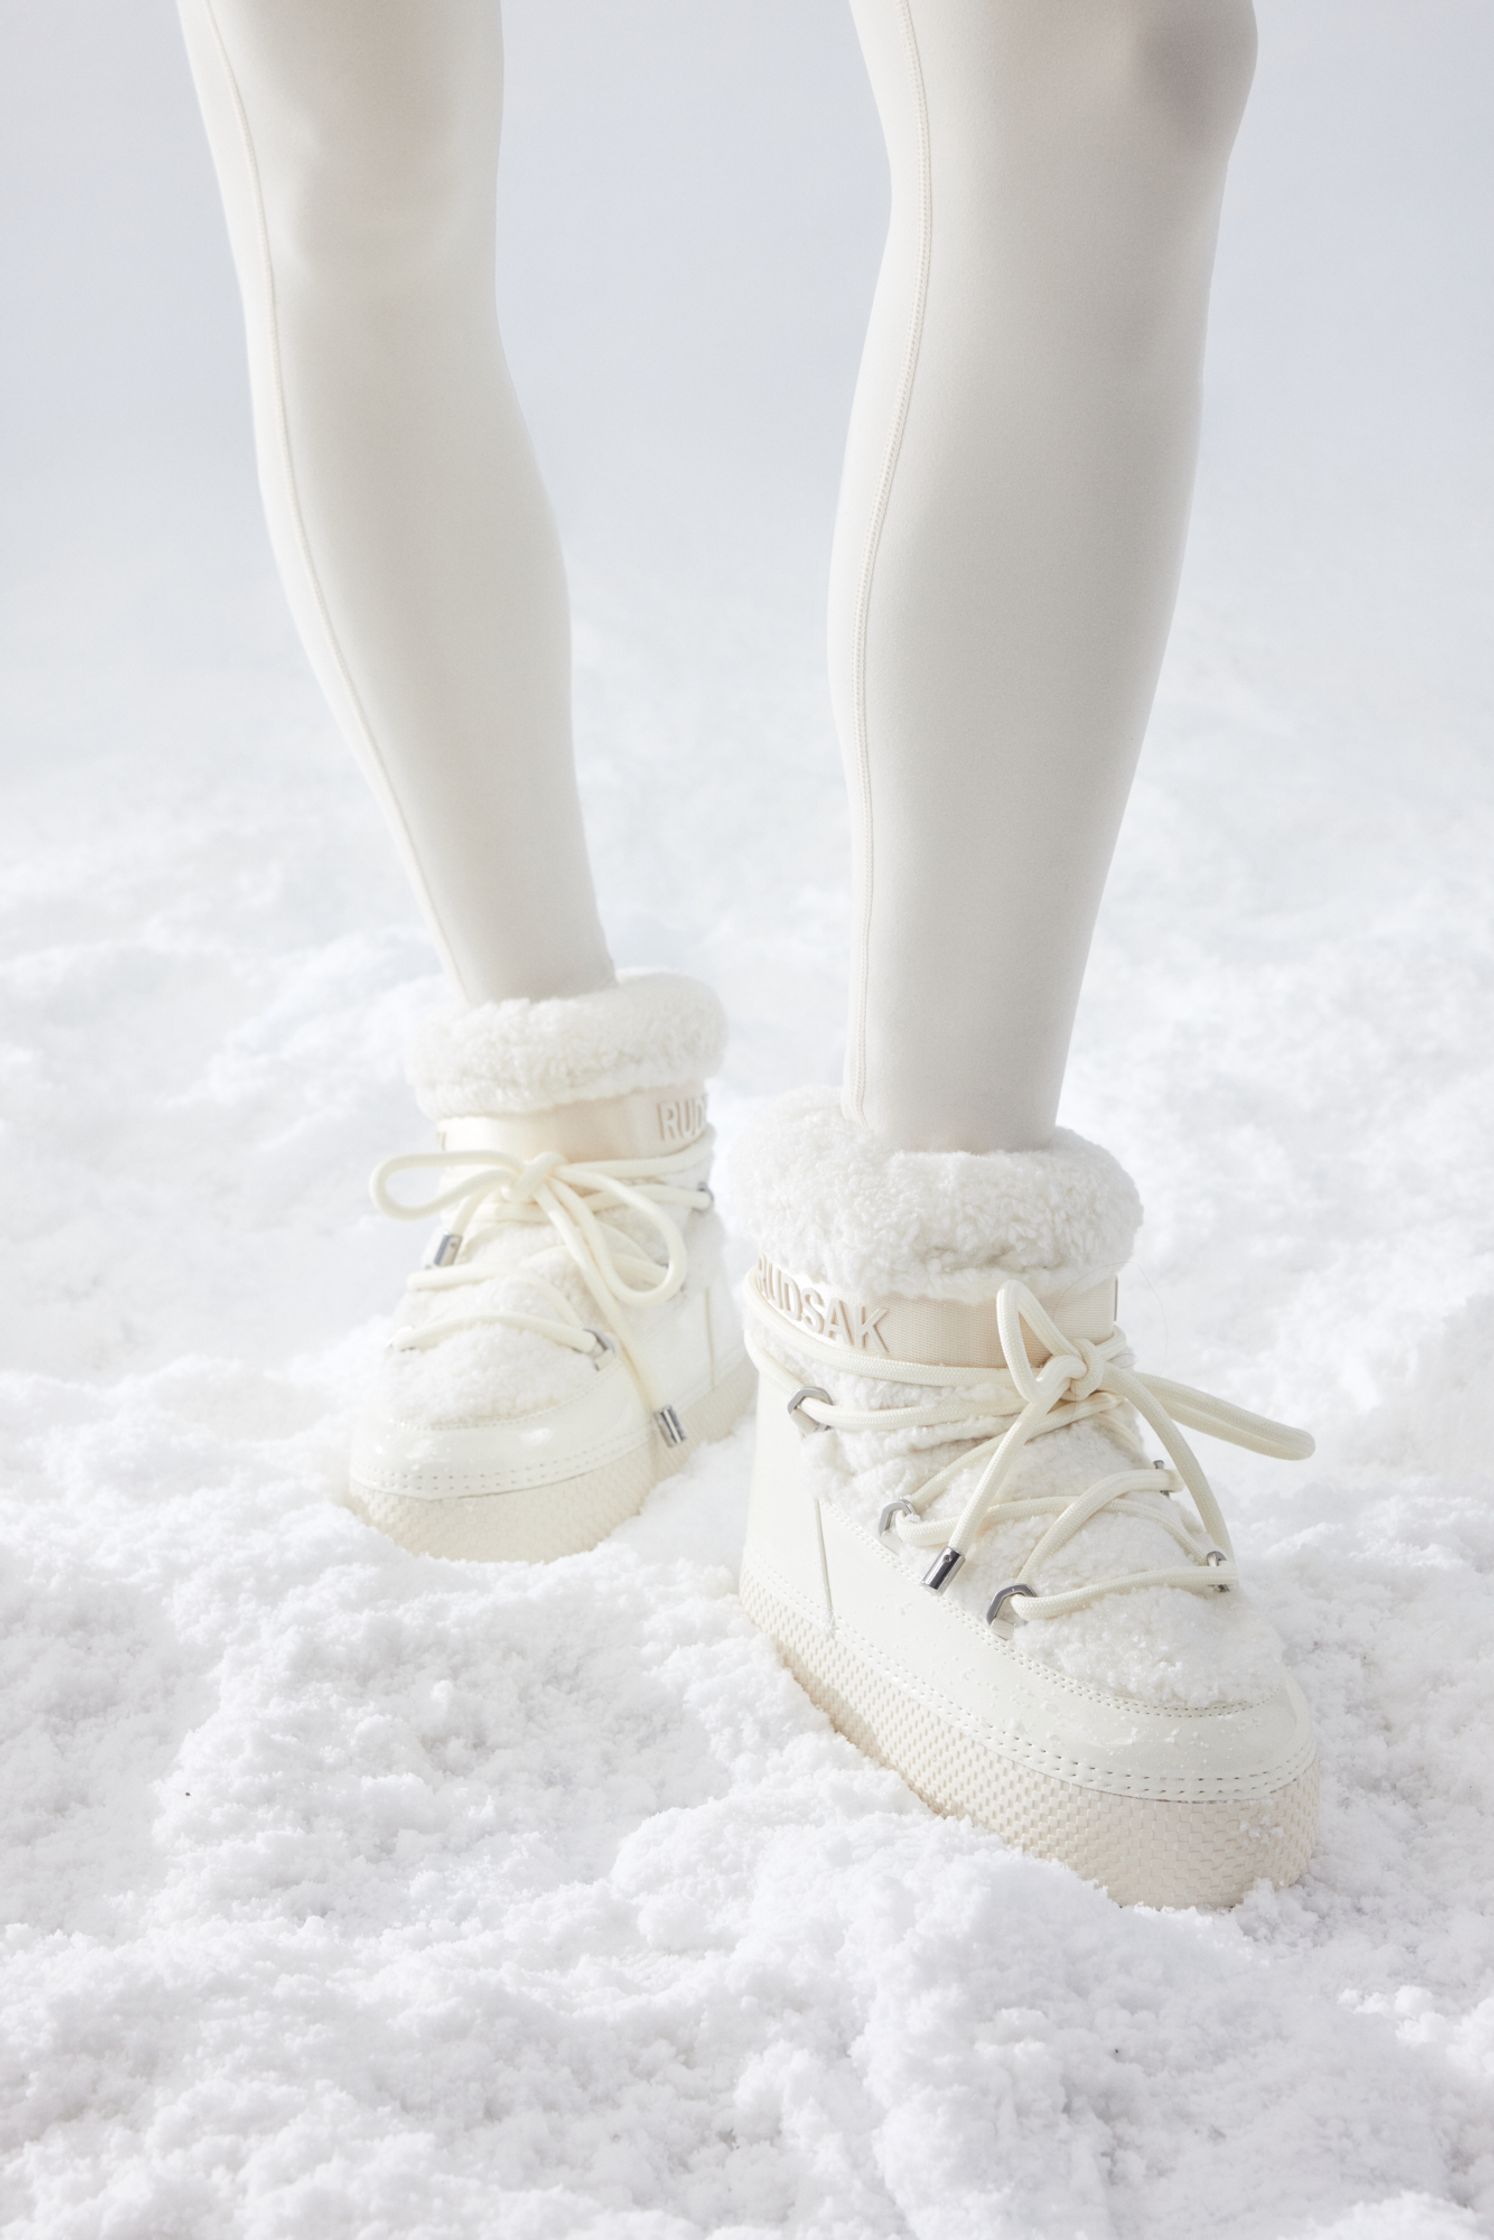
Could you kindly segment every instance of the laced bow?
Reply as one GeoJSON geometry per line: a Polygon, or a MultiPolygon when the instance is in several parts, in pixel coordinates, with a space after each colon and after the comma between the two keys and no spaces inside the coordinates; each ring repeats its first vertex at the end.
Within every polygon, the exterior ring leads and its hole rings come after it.
{"type": "Polygon", "coordinates": [[[711,1140],[710,1130],[681,1151],[628,1159],[570,1161],[557,1151],[524,1158],[491,1146],[398,1154],[382,1162],[370,1180],[372,1200],[380,1212],[399,1220],[426,1220],[449,1209],[446,1227],[425,1267],[409,1278],[412,1289],[441,1295],[515,1275],[550,1298],[554,1313],[531,1313],[481,1302],[400,1330],[392,1342],[402,1348],[428,1349],[461,1330],[490,1324],[534,1332],[581,1353],[619,1352],[668,1443],[679,1444],[686,1434],[674,1409],[663,1400],[629,1326],[633,1312],[664,1303],[681,1289],[689,1267],[685,1238],[669,1207],[706,1211],[714,1201],[707,1185],[686,1178],[700,1170],[711,1140]],[[585,1322],[560,1287],[529,1266],[511,1270],[482,1265],[480,1246],[514,1225],[548,1229],[577,1269],[600,1313],[601,1327],[585,1322]],[[454,1177],[418,1201],[395,1197],[389,1186],[398,1175],[435,1171],[454,1177]],[[664,1250],[663,1266],[610,1218],[625,1209],[641,1217],[664,1250]]]}
{"type": "MultiPolygon", "coordinates": [[[[802,1429],[879,1432],[947,1430],[964,1449],[907,1497],[887,1504],[878,1524],[912,1546],[939,1549],[923,1583],[937,1593],[953,1578],[982,1532],[1008,1520],[1049,1518],[1019,1570],[991,1601],[986,1618],[1056,1617],[1110,1592],[1157,1586],[1223,1592],[1238,1584],[1238,1570],[1223,1513],[1182,1426],[1279,1459],[1304,1459],[1314,1451],[1311,1435],[1169,1379],[1140,1373],[1118,1327],[1098,1342],[1065,1334],[1025,1284],[1012,1278],[997,1292],[996,1318],[1006,1369],[950,1367],[874,1356],[804,1333],[755,1288],[756,1311],[793,1352],[865,1379],[926,1388],[930,1397],[909,1404],[859,1409],[835,1401],[823,1386],[798,1386],[787,1405],[802,1429]],[[1081,1420],[1114,1414],[1129,1404],[1151,1426],[1171,1464],[1149,1462],[1125,1419],[1116,1425],[1136,1453],[1138,1466],[1109,1474],[1078,1494],[1009,1492],[1028,1443],[1081,1420]],[[1162,1526],[1180,1547],[1179,1563],[1086,1582],[1063,1592],[1039,1593],[1031,1576],[1107,1506],[1162,1526]],[[978,1474],[952,1529],[923,1513],[943,1489],[974,1464],[978,1474]],[[1172,1505],[1140,1497],[1174,1494],[1186,1487],[1197,1511],[1197,1523],[1172,1505]],[[1035,1362],[1029,1336],[1049,1358],[1035,1362]]],[[[761,1373],[787,1393],[793,1381],[749,1331],[748,1347],[761,1373]]]]}

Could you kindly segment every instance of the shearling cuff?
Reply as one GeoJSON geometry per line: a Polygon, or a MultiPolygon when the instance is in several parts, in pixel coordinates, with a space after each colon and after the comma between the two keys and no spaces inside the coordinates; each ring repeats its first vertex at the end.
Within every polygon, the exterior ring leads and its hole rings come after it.
{"type": "Polygon", "coordinates": [[[561,1105],[704,1081],[721,1064],[727,1026],[720,1001],[708,986],[683,974],[635,969],[622,973],[614,985],[577,996],[492,1002],[433,1016],[412,1037],[406,1069],[422,1110],[431,1121],[544,1111],[561,1105]]]}
{"type": "Polygon", "coordinates": [[[986,1153],[906,1151],[890,1148],[868,1130],[847,1120],[833,1091],[810,1088],[779,1098],[750,1123],[733,1147],[729,1168],[741,1220],[765,1256],[796,1275],[812,1277],[850,1296],[974,1301],[988,1296],[1008,1276],[1020,1276],[1045,1300],[1114,1276],[1129,1255],[1142,1215],[1135,1185],[1111,1153],[1065,1129],[1044,1149],[986,1153]]]}

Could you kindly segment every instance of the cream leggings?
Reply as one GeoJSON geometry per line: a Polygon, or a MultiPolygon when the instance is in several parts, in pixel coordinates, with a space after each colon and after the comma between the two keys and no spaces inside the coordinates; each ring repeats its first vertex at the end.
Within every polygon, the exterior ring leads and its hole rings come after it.
{"type": "MultiPolygon", "coordinates": [[[[1251,0],[850,0],[889,147],[893,214],[850,424],[831,568],[829,650],[835,711],[854,807],[855,893],[846,1109],[904,1147],[990,1149],[1042,1143],[1050,1135],[1092,927],[1153,692],[1175,594],[1195,454],[1201,356],[1221,185],[1255,59],[1251,0]]],[[[470,1000],[583,992],[612,977],[588,868],[570,742],[570,612],[554,521],[505,364],[495,305],[495,198],[502,98],[500,0],[180,0],[189,51],[222,188],[247,321],[260,473],[276,553],[312,662],[386,810],[456,986],[470,1000]]]]}

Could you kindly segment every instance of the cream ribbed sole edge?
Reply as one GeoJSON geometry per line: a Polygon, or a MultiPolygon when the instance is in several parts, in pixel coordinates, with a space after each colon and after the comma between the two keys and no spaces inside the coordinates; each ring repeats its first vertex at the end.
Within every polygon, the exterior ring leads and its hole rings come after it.
{"type": "Polygon", "coordinates": [[[344,1497],[345,1505],[406,1549],[455,1559],[540,1562],[588,1550],[639,1509],[654,1484],[681,1469],[701,1444],[726,1435],[752,1399],[756,1373],[743,1357],[702,1397],[680,1411],[688,1436],[684,1446],[670,1447],[654,1432],[626,1454],[576,1477],[495,1494],[426,1499],[388,1493],[352,1480],[344,1497]]]}
{"type": "Polygon", "coordinates": [[[1262,1876],[1280,1887],[1296,1881],[1306,1866],[1316,1835],[1318,1784],[1316,1761],[1273,1793],[1245,1801],[1174,1802],[1120,1796],[1065,1780],[1000,1754],[990,1742],[926,1700],[886,1661],[813,1622],[760,1573],[744,1566],[739,1590],[746,1613],[773,1639],[791,1672],[841,1733],[875,1760],[893,1769],[933,1808],[972,1819],[1021,1852],[1062,1862],[1124,1904],[1217,1907],[1233,1906],[1262,1876]]]}

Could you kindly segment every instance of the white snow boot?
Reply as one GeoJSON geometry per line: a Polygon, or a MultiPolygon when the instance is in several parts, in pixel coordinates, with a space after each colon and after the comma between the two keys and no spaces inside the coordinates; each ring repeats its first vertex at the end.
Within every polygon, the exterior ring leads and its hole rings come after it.
{"type": "Polygon", "coordinates": [[[489,1003],[434,1020],[416,1040],[409,1071],[424,1113],[437,1125],[440,1149],[391,1157],[373,1176],[375,1203],[396,1218],[443,1218],[424,1267],[410,1278],[401,1316],[354,1440],[347,1500],[370,1522],[410,1549],[455,1557],[540,1561],[589,1548],[639,1508],[651,1486],[737,1419],[752,1390],[708,1182],[713,1142],[703,1084],[722,1056],[725,1018],[712,991],[685,976],[646,971],[580,997],[489,1003]],[[395,1190],[400,1176],[429,1175],[435,1187],[419,1198],[395,1190]]]}
{"type": "Polygon", "coordinates": [[[1316,1833],[1316,1757],[1306,1708],[1272,1629],[1244,1597],[1225,1522],[1181,1425],[1281,1458],[1311,1453],[1307,1435],[1137,1369],[1116,1322],[1116,1279],[1141,1218],[1134,1186],[1109,1153],[1064,1130],[1043,1150],[988,1154],[897,1152],[847,1121],[827,1091],[784,1098],[747,1132],[732,1163],[743,1216],[763,1253],[746,1289],[748,1346],[760,1372],[757,1457],[740,1587],[746,1608],[839,1729],[938,1808],[975,1819],[1021,1850],[1062,1861],[1122,1901],[1174,1907],[1232,1905],[1260,1878],[1287,1884],[1302,1873],[1316,1833]],[[1144,1426],[1164,1451],[1149,1457],[1144,1426]]]}

